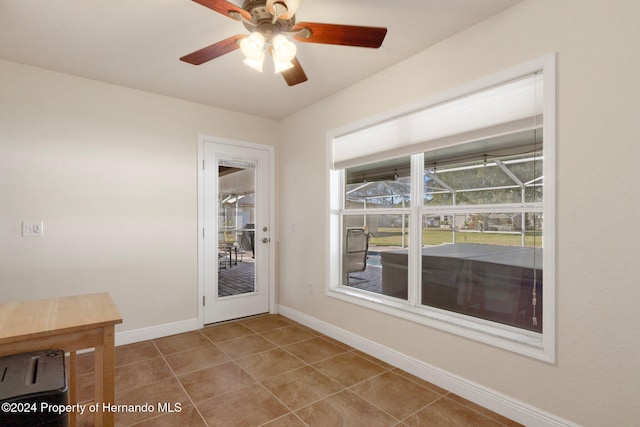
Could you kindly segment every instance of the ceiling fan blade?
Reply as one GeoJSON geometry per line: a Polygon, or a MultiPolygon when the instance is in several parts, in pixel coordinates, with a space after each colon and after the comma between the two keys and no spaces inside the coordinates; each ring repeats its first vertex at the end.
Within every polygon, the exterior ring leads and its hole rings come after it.
{"type": "Polygon", "coordinates": [[[281,73],[289,86],[293,86],[304,82],[308,80],[308,79],[304,71],[296,57],[294,57],[291,62],[293,63],[294,67],[283,71],[281,73]]]}
{"type": "Polygon", "coordinates": [[[348,25],[300,22],[295,25],[291,30],[291,32],[301,31],[305,28],[311,32],[308,38],[300,35],[294,35],[296,40],[302,42],[329,44],[375,48],[380,48],[388,30],[382,27],[369,27],[348,25]]]}
{"type": "Polygon", "coordinates": [[[204,63],[236,50],[240,47],[238,41],[246,37],[246,35],[235,35],[219,42],[193,52],[180,58],[183,61],[195,65],[200,65],[204,63]]]}
{"type": "Polygon", "coordinates": [[[225,0],[193,0],[193,1],[224,15],[232,18],[234,17],[228,13],[231,11],[236,12],[242,15],[249,20],[251,20],[251,14],[243,9],[225,0]]]}

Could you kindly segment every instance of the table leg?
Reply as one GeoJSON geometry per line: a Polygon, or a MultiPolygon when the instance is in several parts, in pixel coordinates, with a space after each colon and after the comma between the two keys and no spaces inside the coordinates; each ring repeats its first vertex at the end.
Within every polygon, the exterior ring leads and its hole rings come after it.
{"type": "Polygon", "coordinates": [[[114,326],[108,326],[103,328],[103,345],[95,347],[95,401],[99,406],[99,411],[96,412],[95,421],[96,427],[110,427],[114,426],[115,413],[111,410],[103,411],[104,405],[109,406],[115,403],[115,389],[114,385],[115,375],[115,351],[114,326]]]}

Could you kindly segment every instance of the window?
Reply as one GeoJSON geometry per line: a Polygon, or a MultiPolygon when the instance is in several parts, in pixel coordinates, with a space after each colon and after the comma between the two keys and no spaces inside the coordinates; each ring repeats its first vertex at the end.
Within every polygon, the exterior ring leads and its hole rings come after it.
{"type": "MultiPolygon", "coordinates": [[[[345,172],[346,178],[344,190],[344,208],[342,212],[343,240],[345,247],[343,251],[342,284],[350,287],[380,294],[389,295],[382,288],[382,272],[390,272],[388,268],[383,268],[381,262],[381,254],[396,250],[407,250],[409,241],[409,226],[411,218],[411,199],[410,156],[369,164],[362,167],[348,168],[345,172]],[[361,229],[366,233],[368,242],[367,254],[362,263],[355,264],[359,259],[353,254],[355,250],[352,246],[350,230],[361,229]]],[[[406,299],[407,289],[407,258],[398,265],[400,279],[397,286],[401,287],[406,299]]]]}
{"type": "Polygon", "coordinates": [[[555,294],[554,272],[555,158],[555,86],[554,57],[550,56],[428,100],[422,105],[331,132],[329,138],[332,155],[330,207],[330,295],[544,360],[554,362],[555,294]]]}

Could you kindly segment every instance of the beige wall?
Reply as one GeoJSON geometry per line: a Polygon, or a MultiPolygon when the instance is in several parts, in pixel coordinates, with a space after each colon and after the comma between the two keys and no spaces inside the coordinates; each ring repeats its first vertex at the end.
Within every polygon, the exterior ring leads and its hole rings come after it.
{"type": "Polygon", "coordinates": [[[635,186],[640,180],[640,83],[639,27],[640,1],[528,0],[383,72],[286,119],[283,123],[283,143],[279,149],[279,203],[280,303],[572,421],[591,426],[637,425],[640,394],[640,323],[637,315],[640,290],[636,267],[640,246],[634,227],[640,204],[635,186]],[[326,131],[553,52],[558,52],[558,89],[557,346],[557,364],[551,365],[359,307],[325,296],[327,247],[327,228],[326,191],[327,164],[325,159],[326,131]]]}
{"type": "Polygon", "coordinates": [[[197,316],[197,133],[277,145],[277,191],[280,303],[550,412],[585,425],[636,425],[640,392],[640,330],[636,312],[640,294],[635,265],[640,246],[634,227],[640,206],[635,185],[639,180],[640,95],[639,91],[640,1],[529,0],[353,87],[339,93],[279,123],[123,88],[0,61],[0,301],[109,290],[126,320],[119,332],[191,319],[197,316]],[[558,293],[557,364],[551,365],[325,297],[327,236],[325,134],[329,130],[552,52],[558,52],[558,293]],[[20,238],[22,220],[44,222],[46,238],[20,238]]]}
{"type": "Polygon", "coordinates": [[[276,122],[12,63],[0,60],[0,302],[102,291],[110,292],[125,319],[116,331],[127,331],[197,318],[197,137],[202,134],[274,145],[279,131],[276,122]],[[22,220],[44,223],[45,238],[21,237],[22,220]]]}

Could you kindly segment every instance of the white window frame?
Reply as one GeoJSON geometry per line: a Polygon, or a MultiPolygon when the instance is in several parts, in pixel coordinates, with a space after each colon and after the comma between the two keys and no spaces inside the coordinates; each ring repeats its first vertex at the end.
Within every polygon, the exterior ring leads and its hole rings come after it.
{"type": "MultiPolygon", "coordinates": [[[[535,60],[469,83],[409,105],[327,132],[327,167],[329,171],[328,266],[329,278],[326,289],[328,296],[407,320],[481,342],[550,363],[555,363],[556,319],[556,272],[556,238],[556,54],[550,54],[535,60]],[[406,301],[341,285],[342,253],[342,211],[344,196],[344,170],[332,170],[333,156],[332,150],[334,138],[357,129],[363,129],[450,100],[460,98],[514,79],[542,71],[544,86],[543,125],[544,159],[543,165],[544,183],[543,285],[542,300],[543,319],[542,334],[454,313],[422,306],[417,301],[417,283],[420,252],[421,215],[424,209],[422,205],[422,181],[424,162],[422,153],[411,156],[412,180],[411,207],[385,212],[381,210],[349,210],[349,214],[366,214],[399,213],[403,211],[411,215],[410,233],[415,233],[409,240],[409,295],[406,301]]],[[[467,206],[467,210],[475,207],[467,206]]],[[[450,211],[450,207],[442,208],[450,211]]]]}

